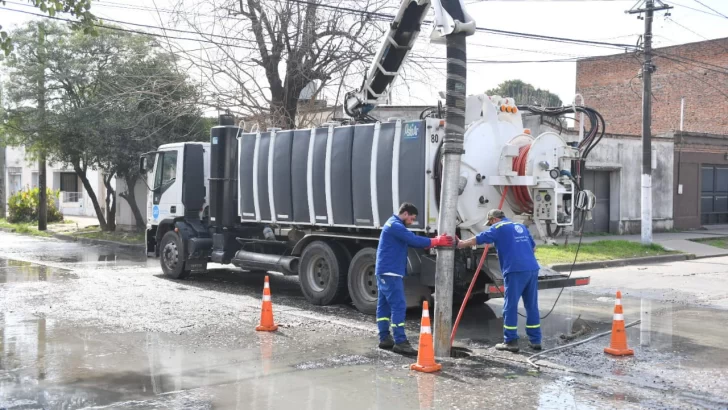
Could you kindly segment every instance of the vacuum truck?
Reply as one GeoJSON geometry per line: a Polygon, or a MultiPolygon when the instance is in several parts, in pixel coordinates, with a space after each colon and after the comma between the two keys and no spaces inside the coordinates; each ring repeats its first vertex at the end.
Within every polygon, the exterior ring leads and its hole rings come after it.
{"type": "MultiPolygon", "coordinates": [[[[376,250],[382,226],[404,201],[415,204],[420,216],[410,229],[420,236],[437,236],[442,170],[441,146],[446,127],[442,109],[432,108],[415,119],[374,120],[369,114],[387,90],[412,47],[430,1],[404,0],[361,89],[348,94],[343,108],[349,117],[345,123],[330,122],[310,129],[286,130],[275,128],[250,132],[228,112],[219,116],[219,125],[211,128],[210,141],[166,144],[140,158],[140,169],[153,184],[147,199],[146,249],[149,256],[158,257],[165,276],[179,279],[206,271],[209,264],[233,265],[247,271],[274,271],[299,277],[301,291],[312,304],[325,305],[351,302],[360,312],[375,314],[378,291],[374,274],[376,250]]],[[[594,196],[578,186],[586,156],[601,137],[598,113],[586,107],[572,106],[554,109],[516,105],[511,97],[473,95],[466,99],[466,129],[460,174],[457,232],[449,232],[464,240],[486,229],[486,214],[503,200],[506,216],[534,225],[542,242],[552,244],[556,234],[573,229],[594,207],[594,196]],[[559,133],[548,132],[535,136],[523,127],[522,111],[553,117],[578,112],[587,114],[592,126],[582,140],[568,143],[559,133]]],[[[437,250],[410,249],[404,283],[408,307],[419,307],[423,298],[432,301],[435,284],[437,250]]],[[[462,302],[484,248],[455,250],[454,303],[462,302]]],[[[470,300],[483,302],[491,297],[502,297],[503,283],[496,252],[487,257],[470,300]]],[[[539,289],[588,285],[589,277],[572,277],[543,268],[539,276],[539,289]]]]}

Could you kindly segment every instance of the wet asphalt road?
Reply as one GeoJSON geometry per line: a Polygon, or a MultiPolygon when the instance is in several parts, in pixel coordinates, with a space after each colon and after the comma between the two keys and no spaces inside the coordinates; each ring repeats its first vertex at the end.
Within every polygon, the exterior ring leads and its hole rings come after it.
{"type": "MultiPolygon", "coordinates": [[[[351,306],[316,307],[308,304],[300,292],[296,278],[271,275],[275,320],[282,326],[277,333],[258,333],[253,330],[259,319],[263,276],[220,268],[180,282],[163,277],[156,260],[107,248],[0,233],[0,409],[154,408],[312,409],[541,408],[728,408],[728,354],[724,346],[728,336],[728,312],[692,305],[679,298],[640,297],[640,292],[630,292],[628,282],[619,284],[624,293],[625,322],[641,319],[641,324],[626,330],[634,358],[611,358],[602,352],[609,342],[607,337],[545,356],[537,373],[524,361],[532,353],[523,345],[520,354],[498,353],[491,347],[503,337],[500,299],[466,311],[455,344],[472,349],[471,357],[442,360],[443,370],[436,374],[420,374],[406,369],[414,360],[376,349],[376,328],[373,317],[360,314],[351,306]]],[[[566,289],[553,313],[542,322],[545,349],[565,343],[559,336],[583,329],[587,336],[610,329],[614,300],[605,277],[598,288],[566,289]]],[[[408,335],[415,344],[419,329],[419,311],[408,314],[408,335]]],[[[542,315],[549,310],[559,290],[540,292],[542,315]]],[[[519,333],[525,335],[521,319],[519,333]]]]}

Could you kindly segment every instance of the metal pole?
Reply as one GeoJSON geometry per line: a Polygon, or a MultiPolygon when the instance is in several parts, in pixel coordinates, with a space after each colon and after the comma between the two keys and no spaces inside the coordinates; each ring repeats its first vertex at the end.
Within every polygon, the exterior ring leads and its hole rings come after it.
{"type": "Polygon", "coordinates": [[[684,102],[685,98],[683,96],[681,99],[680,126],[680,143],[678,149],[678,158],[677,171],[678,195],[682,195],[683,188],[681,182],[680,184],[681,165],[682,143],[684,139],[683,134],[682,136],[684,121],[684,102]]]}
{"type": "Polygon", "coordinates": [[[652,212],[651,167],[652,161],[651,157],[652,153],[651,148],[651,74],[654,70],[652,63],[652,29],[654,0],[646,0],[645,32],[644,37],[644,60],[642,72],[643,82],[643,98],[642,107],[643,111],[642,134],[643,154],[641,183],[642,181],[641,222],[641,242],[646,245],[652,243],[652,212]]]}
{"type": "MultiPolygon", "coordinates": [[[[446,36],[447,55],[446,122],[446,134],[442,145],[443,161],[443,180],[439,213],[438,233],[454,235],[456,226],[457,206],[459,191],[460,159],[463,152],[463,136],[465,129],[464,113],[466,90],[466,33],[455,33],[446,36]]],[[[450,340],[453,311],[454,249],[440,248],[438,252],[436,264],[435,297],[435,311],[433,329],[434,349],[436,357],[450,357],[450,340]]]]}
{"type": "Polygon", "coordinates": [[[46,155],[45,147],[46,145],[46,121],[45,117],[46,103],[45,69],[45,32],[43,23],[39,23],[38,28],[38,61],[40,70],[38,80],[38,111],[40,132],[38,133],[39,141],[35,142],[40,148],[38,164],[38,185],[39,189],[38,220],[38,230],[43,231],[47,230],[47,208],[46,155]]]}

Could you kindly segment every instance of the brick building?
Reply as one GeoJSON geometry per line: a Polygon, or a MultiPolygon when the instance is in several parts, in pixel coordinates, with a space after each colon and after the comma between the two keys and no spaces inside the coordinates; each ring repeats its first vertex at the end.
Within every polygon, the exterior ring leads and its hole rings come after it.
{"type": "MultiPolygon", "coordinates": [[[[660,140],[669,141],[674,148],[669,158],[660,158],[666,153],[658,154],[657,160],[662,163],[653,174],[653,204],[656,208],[665,205],[666,196],[670,195],[671,219],[675,228],[683,229],[698,228],[704,225],[728,223],[728,38],[719,39],[655,49],[654,62],[658,69],[653,75],[652,125],[653,145],[660,140]],[[681,98],[685,99],[683,132],[679,132],[680,124],[681,98]]],[[[596,109],[603,115],[608,133],[634,136],[634,142],[640,146],[642,85],[640,76],[641,56],[633,53],[583,59],[577,62],[576,92],[583,96],[587,105],[596,109]]],[[[601,161],[621,163],[620,171],[611,170],[612,182],[616,174],[621,181],[630,180],[637,195],[629,207],[631,213],[639,213],[639,186],[636,179],[641,167],[641,159],[635,156],[630,163],[621,160],[615,155],[603,157],[601,161]],[[624,171],[635,171],[630,176],[624,171]]],[[[625,233],[639,229],[639,220],[634,220],[630,229],[618,230],[625,233]]],[[[656,219],[652,225],[659,230],[659,223],[656,219]]],[[[670,224],[664,224],[661,228],[668,228],[670,224]]]]}
{"type": "MultiPolygon", "coordinates": [[[[652,120],[652,133],[658,134],[679,130],[681,97],[685,97],[684,131],[693,133],[728,134],[728,38],[713,40],[655,49],[654,62],[658,69],[652,76],[653,95],[652,120]]],[[[641,135],[641,116],[642,85],[640,76],[641,56],[634,52],[615,55],[582,59],[577,62],[576,77],[576,92],[583,96],[586,104],[598,110],[605,117],[607,132],[619,134],[641,135]]]]}

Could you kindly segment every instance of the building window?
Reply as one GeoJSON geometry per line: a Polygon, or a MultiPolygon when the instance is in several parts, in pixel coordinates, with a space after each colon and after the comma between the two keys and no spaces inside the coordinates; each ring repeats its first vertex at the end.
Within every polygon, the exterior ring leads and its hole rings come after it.
{"type": "Polygon", "coordinates": [[[78,176],[74,173],[60,173],[60,190],[63,192],[79,192],[78,187],[78,176]]]}
{"type": "Polygon", "coordinates": [[[39,186],[39,173],[35,171],[31,173],[31,188],[35,188],[39,186]]]}
{"type": "Polygon", "coordinates": [[[8,167],[8,179],[10,195],[12,195],[22,190],[22,167],[8,167]]]}

